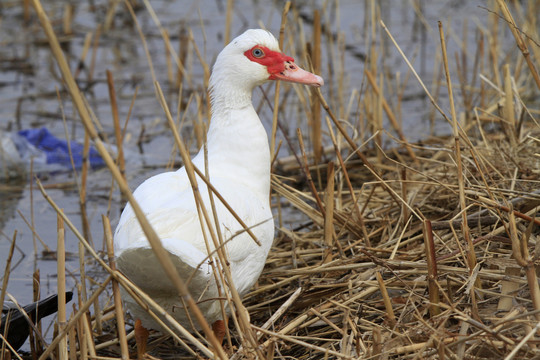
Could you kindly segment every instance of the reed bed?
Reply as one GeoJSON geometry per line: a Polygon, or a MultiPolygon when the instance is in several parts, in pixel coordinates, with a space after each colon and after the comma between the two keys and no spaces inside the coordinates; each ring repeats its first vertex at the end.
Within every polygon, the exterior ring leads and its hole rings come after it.
{"type": "MultiPolygon", "coordinates": [[[[169,318],[155,303],[115,268],[109,210],[102,218],[103,230],[89,229],[88,168],[84,167],[70,186],[77,191],[82,225],[80,230],[49,193],[54,186],[37,181],[37,188],[58,214],[58,288],[62,294],[66,282],[64,236],[68,229],[78,239],[80,266],[76,277],[77,302],[60,310],[54,338],[46,344],[38,334],[32,341],[33,358],[127,359],[137,357],[132,319],[124,313],[119,293],[120,285],[162,320],[166,331],[151,333],[146,358],[325,359],[451,358],[456,359],[512,358],[529,359],[540,357],[540,290],[538,280],[540,185],[539,62],[538,3],[488,1],[483,24],[477,24],[476,46],[465,45],[452,27],[421,25],[438,34],[439,43],[422,56],[433,56],[433,79],[424,79],[387,25],[375,1],[364,2],[366,42],[365,65],[358,85],[349,83],[343,53],[356,51],[330,23],[339,18],[339,6],[328,4],[309,13],[289,2],[283,4],[280,39],[284,49],[322,73],[328,86],[316,91],[277,84],[273,101],[266,86],[256,106],[273,111],[270,141],[273,156],[272,199],[278,233],[258,284],[242,300],[231,290],[228,305],[234,309],[224,347],[218,346],[207,327],[204,334],[191,334],[169,318]],[[412,122],[403,111],[405,91],[414,81],[419,95],[432,108],[431,127],[443,123],[449,132],[411,142],[402,124],[412,122]],[[393,73],[383,62],[389,52],[396,53],[407,67],[406,75],[393,73]],[[519,50],[501,57],[503,35],[519,50]],[[461,46],[459,52],[446,53],[450,38],[461,46]],[[297,124],[286,124],[282,119],[297,114],[297,124]],[[101,250],[95,239],[104,238],[101,250]],[[318,23],[316,32],[307,28],[318,23]]],[[[191,175],[200,170],[190,167],[189,151],[202,143],[209,113],[206,90],[194,87],[186,58],[199,59],[204,85],[208,83],[209,65],[188,27],[173,41],[148,2],[112,1],[102,31],[112,24],[116,11],[131,18],[147,57],[156,96],[175,147],[171,162],[176,162],[176,148],[191,175]],[[167,93],[157,79],[144,33],[137,20],[138,5],[150,13],[163,41],[167,63],[167,93]],[[176,120],[171,99],[177,97],[176,120]],[[178,125],[190,124],[190,134],[178,125]]],[[[68,97],[84,127],[86,152],[91,142],[99,151],[116,186],[106,186],[110,202],[128,200],[138,211],[126,179],[129,166],[122,157],[128,120],[121,124],[113,72],[106,72],[113,121],[108,137],[77,84],[78,74],[64,57],[58,34],[71,35],[73,8],[64,8],[62,26],[52,23],[39,0],[24,1],[24,19],[37,16],[63,79],[63,96],[68,97]],[[115,159],[107,149],[109,140],[119,146],[115,159]]],[[[140,211],[139,217],[153,248],[181,296],[186,296],[185,280],[171,268],[158,239],[140,211]]],[[[87,75],[91,80],[95,59],[85,57],[97,46],[101,28],[85,37],[81,61],[89,63],[87,75]]],[[[230,38],[234,1],[226,1],[225,41],[230,38]]],[[[423,1],[411,1],[421,23],[423,1]]],[[[135,90],[127,118],[140,96],[135,90]]],[[[5,271],[3,290],[10,275],[5,271]]],[[[2,357],[15,356],[4,350],[2,357]]],[[[469,30],[464,26],[462,40],[469,30]]]]}

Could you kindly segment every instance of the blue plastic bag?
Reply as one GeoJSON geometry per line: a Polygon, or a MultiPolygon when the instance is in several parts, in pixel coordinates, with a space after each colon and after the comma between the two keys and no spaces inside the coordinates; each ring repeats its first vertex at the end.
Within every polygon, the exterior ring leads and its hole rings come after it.
{"type": "MultiPolygon", "coordinates": [[[[46,155],[47,164],[59,164],[71,169],[71,161],[68,147],[68,143],[66,140],[60,139],[51,134],[47,128],[42,127],[42,128],[22,130],[17,133],[26,139],[31,144],[46,155]]],[[[77,169],[81,169],[83,158],[83,145],[75,141],[71,141],[69,144],[70,146],[74,164],[77,169]]],[[[91,167],[96,168],[106,165],[103,160],[95,148],[90,147],[89,152],[89,160],[91,167]]]]}

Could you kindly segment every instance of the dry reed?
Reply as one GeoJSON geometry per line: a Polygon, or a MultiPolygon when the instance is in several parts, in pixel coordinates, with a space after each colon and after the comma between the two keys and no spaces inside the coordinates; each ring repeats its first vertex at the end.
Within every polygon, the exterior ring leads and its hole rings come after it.
{"type": "MultiPolygon", "coordinates": [[[[277,84],[272,109],[271,149],[273,161],[272,204],[280,220],[277,236],[257,286],[242,300],[234,289],[223,289],[228,306],[235,309],[227,337],[227,352],[219,346],[181,278],[175,271],[127,185],[122,151],[128,129],[120,125],[116,91],[110,71],[106,74],[118,157],[114,162],[97,131],[86,101],[75,80],[82,70],[78,67],[73,76],[52,26],[39,0],[32,0],[69,93],[85,128],[85,158],[91,141],[104,159],[123,196],[131,203],[160,262],[201,325],[208,340],[183,328],[115,268],[109,219],[102,217],[108,264],[91,241],[87,209],[87,164],[82,170],[78,187],[83,230],[79,231],[38,180],[40,192],[58,214],[58,290],[63,295],[65,283],[64,225],[72,231],[80,245],[79,300],[71,317],[65,319],[66,309],[60,309],[58,334],[39,356],[65,358],[127,359],[136,353],[131,318],[124,316],[118,287],[122,287],[164,327],[167,337],[152,332],[148,357],[171,358],[293,358],[297,359],[412,358],[535,358],[539,357],[540,292],[537,277],[540,196],[538,103],[530,99],[538,96],[537,50],[529,50],[539,30],[525,25],[529,21],[519,3],[512,4],[517,23],[504,0],[495,0],[524,58],[499,57],[501,41],[495,16],[479,27],[472,74],[468,69],[470,44],[462,43],[461,53],[447,56],[447,39],[440,24],[436,59],[431,92],[381,17],[377,1],[366,1],[366,26],[370,25],[372,40],[364,73],[367,83],[352,89],[347,104],[339,57],[324,60],[324,48],[330,54],[340,46],[341,34],[333,34],[326,7],[306,15],[293,2],[286,2],[282,12],[280,42],[286,52],[295,43],[297,52],[325,77],[328,87],[312,92],[277,84]],[[401,120],[405,81],[380,65],[389,51],[399,52],[422,92],[434,108],[432,118],[439,117],[451,127],[451,136],[432,137],[417,143],[408,141],[401,120]],[[282,118],[296,111],[304,121],[289,131],[282,118]],[[89,279],[84,266],[88,261],[103,272],[101,279],[89,279]],[[305,23],[318,24],[309,47],[305,45],[305,23]],[[279,157],[278,127],[292,155],[279,157]],[[384,49],[376,44],[377,34],[394,45],[384,49]],[[304,131],[310,134],[312,148],[304,146],[304,131]],[[447,93],[439,92],[444,71],[447,93]],[[448,99],[450,115],[446,114],[442,99],[448,99]],[[460,95],[451,83],[457,75],[460,95]],[[282,221],[293,214],[298,218],[293,223],[282,221]],[[298,108],[290,99],[298,94],[298,108]],[[313,126],[306,130],[308,113],[313,126]]],[[[199,59],[206,85],[210,68],[187,26],[178,38],[171,36],[147,1],[143,1],[166,46],[168,84],[178,93],[178,117],[183,125],[189,108],[196,107],[193,128],[202,144],[209,110],[207,91],[193,89],[188,59],[199,59]],[[174,40],[180,43],[179,57],[174,49],[174,40]]],[[[189,159],[190,143],[195,143],[195,137],[185,140],[170,111],[169,94],[161,90],[144,34],[131,1],[122,2],[131,16],[148,60],[157,100],[189,176],[198,206],[200,220],[209,230],[204,239],[216,249],[219,283],[232,283],[221,236],[213,231],[216,220],[201,202],[197,181],[206,182],[212,201],[226,202],[211,185],[211,169],[196,169],[189,159]]],[[[81,64],[93,47],[87,78],[95,81],[96,54],[101,29],[86,34],[80,60],[81,64]]],[[[227,2],[224,41],[232,36],[233,0],[227,2]]],[[[62,30],[67,34],[74,32],[73,7],[66,7],[62,30]]],[[[103,31],[110,31],[119,4],[112,2],[103,31]]],[[[2,305],[15,243],[14,234],[0,298],[2,305]]],[[[421,2],[413,2],[414,9],[421,18],[421,2]]],[[[24,1],[24,19],[28,19],[28,1],[24,1]]],[[[42,245],[31,221],[28,225],[42,245]]],[[[444,25],[450,39],[457,37],[444,25]]],[[[129,113],[139,97],[134,95],[129,113]]]]}

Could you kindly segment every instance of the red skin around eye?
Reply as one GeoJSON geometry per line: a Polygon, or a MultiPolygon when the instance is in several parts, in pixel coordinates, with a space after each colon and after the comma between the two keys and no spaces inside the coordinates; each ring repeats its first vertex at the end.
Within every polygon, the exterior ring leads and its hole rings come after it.
{"type": "Polygon", "coordinates": [[[244,54],[247,58],[262,65],[267,67],[267,71],[268,71],[270,75],[269,79],[273,79],[273,76],[280,73],[284,71],[286,62],[294,62],[294,59],[279,52],[271,50],[264,46],[257,45],[252,48],[246,51],[244,54]],[[257,58],[253,56],[252,52],[256,47],[262,50],[264,54],[261,58],[257,58]]]}

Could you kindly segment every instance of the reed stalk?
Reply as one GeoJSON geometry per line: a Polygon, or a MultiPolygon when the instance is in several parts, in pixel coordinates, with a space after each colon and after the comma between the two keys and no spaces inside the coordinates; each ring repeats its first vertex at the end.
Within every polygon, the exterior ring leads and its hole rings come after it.
{"type": "MultiPolygon", "coordinates": [[[[540,288],[537,277],[536,266],[530,256],[527,244],[529,237],[524,234],[520,236],[517,229],[514,213],[509,213],[509,231],[512,244],[513,255],[518,265],[520,265],[525,271],[532,302],[535,310],[540,310],[540,288]]],[[[535,313],[536,320],[540,322],[540,312],[535,313]]],[[[532,222],[529,228],[532,229],[532,222]]]]}
{"type": "Polygon", "coordinates": [[[73,16],[74,8],[73,10],[73,5],[68,3],[64,5],[63,27],[63,31],[65,35],[71,35],[73,32],[72,28],[73,16]]]}
{"type": "Polygon", "coordinates": [[[177,73],[176,80],[176,88],[180,88],[184,78],[186,60],[188,53],[188,48],[190,43],[190,39],[187,35],[187,32],[183,26],[180,31],[179,52],[179,60],[177,73]]]}
{"type": "MultiPolygon", "coordinates": [[[[17,231],[15,230],[12,238],[7,259],[6,258],[6,263],[2,283],[2,287],[0,290],[0,306],[3,308],[4,303],[7,290],[7,285],[9,280],[11,269],[11,264],[15,247],[16,239],[17,235],[17,231]]],[[[0,317],[0,325],[2,321],[0,317]]]]}
{"type": "MultiPolygon", "coordinates": [[[[391,124],[401,140],[407,151],[410,156],[416,164],[419,164],[418,160],[404,134],[401,128],[396,119],[396,117],[384,97],[381,98],[383,108],[391,124]]],[[[364,73],[376,95],[380,96],[380,89],[376,82],[373,74],[369,70],[365,69],[364,73]]]]}
{"type": "MultiPolygon", "coordinates": [[[[66,288],[65,265],[65,232],[63,219],[58,213],[57,218],[57,231],[58,235],[57,240],[57,278],[58,300],[58,327],[59,331],[65,330],[66,322],[66,288]]],[[[59,360],[67,360],[68,356],[67,349],[67,340],[66,336],[63,336],[58,345],[58,352],[59,360]]]]}
{"type": "Polygon", "coordinates": [[[497,0],[500,10],[501,8],[502,15],[504,19],[508,25],[516,41],[517,46],[521,52],[529,68],[531,74],[539,90],[540,90],[540,76],[532,59],[527,45],[522,36],[519,28],[515,22],[511,13],[506,4],[505,0],[497,0]]]}
{"type": "Polygon", "coordinates": [[[429,220],[424,220],[424,236],[427,265],[428,275],[428,286],[430,305],[429,307],[430,317],[434,317],[440,314],[441,312],[439,305],[440,299],[439,292],[437,264],[437,260],[435,254],[435,247],[431,223],[429,220]]]}
{"type": "MultiPolygon", "coordinates": [[[[124,313],[122,305],[122,301],[119,284],[114,278],[112,284],[114,303],[117,325],[117,329],[121,352],[122,360],[126,360],[129,359],[129,353],[125,329],[124,313]]],[[[112,232],[109,220],[106,216],[102,215],[103,227],[109,263],[112,271],[116,271],[116,266],[114,253],[113,238],[112,232]]]]}
{"type": "Polygon", "coordinates": [[[384,305],[386,310],[386,314],[390,327],[394,327],[396,323],[396,320],[391,300],[388,293],[387,289],[381,274],[380,272],[376,272],[376,276],[378,284],[380,288],[381,294],[383,298],[384,305]]]}
{"type": "MultiPolygon", "coordinates": [[[[454,104],[453,91],[446,51],[446,45],[442,23],[443,22],[438,21],[442,53],[443,62],[449,97],[454,139],[455,144],[454,148],[455,154],[455,159],[457,166],[457,177],[459,189],[459,201],[462,219],[461,227],[467,247],[466,251],[468,267],[471,274],[477,263],[475,249],[471,239],[467,216],[467,210],[463,169],[461,151],[460,137],[458,129],[458,122],[454,104]]],[[[474,290],[470,292],[473,309],[473,314],[479,319],[478,306],[476,300],[476,296],[474,290]]],[[[476,281],[475,286],[480,288],[480,283],[476,281]]]]}
{"type": "Polygon", "coordinates": [[[234,0],[227,0],[226,15],[225,27],[224,38],[224,46],[225,46],[230,42],[231,38],[231,26],[234,7],[234,0]]]}
{"type": "Polygon", "coordinates": [[[84,236],[93,244],[90,228],[90,224],[88,219],[86,203],[87,196],[87,186],[88,172],[89,162],[90,140],[88,134],[85,132],[83,147],[82,165],[80,175],[79,201],[83,231],[84,236]]]}
{"type": "Polygon", "coordinates": [[[180,296],[188,303],[196,318],[218,353],[220,358],[226,358],[214,335],[197,306],[194,299],[190,296],[186,286],[176,271],[159,238],[149,223],[122,176],[118,168],[107,151],[105,145],[98,136],[80,92],[72,76],[68,65],[65,59],[46,13],[44,11],[39,0],[33,0],[32,2],[42,26],[47,36],[52,51],[61,71],[75,106],[84,125],[89,135],[106,164],[114,178],[117,182],[121,191],[125,195],[133,209],[147,238],[153,249],[160,264],[177,289],[180,296]]]}
{"type": "MultiPolygon", "coordinates": [[[[322,150],[321,117],[321,107],[319,98],[317,95],[317,88],[310,88],[311,97],[311,138],[315,163],[317,164],[321,162],[322,150]]],[[[313,72],[316,74],[320,74],[321,70],[321,21],[320,12],[315,8],[313,19],[313,40],[311,48],[311,59],[313,72]]]]}
{"type": "Polygon", "coordinates": [[[334,243],[334,237],[335,237],[333,224],[334,204],[335,199],[334,192],[334,165],[333,161],[328,163],[327,178],[327,184],[325,196],[324,219],[324,233],[325,251],[323,257],[323,263],[326,263],[332,261],[333,257],[332,251],[334,243]]]}
{"type": "MultiPolygon", "coordinates": [[[[38,301],[41,296],[41,291],[40,284],[41,286],[40,277],[40,270],[36,269],[34,273],[32,278],[33,282],[32,281],[33,289],[33,301],[38,301]]],[[[32,353],[38,354],[43,352],[43,348],[42,343],[35,338],[33,332],[30,332],[29,337],[30,348],[32,353]]],[[[41,322],[35,324],[38,333],[42,334],[42,329],[41,322]]]]}
{"type": "Polygon", "coordinates": [[[106,72],[108,89],[111,106],[112,116],[115,136],[117,149],[117,159],[116,159],[121,176],[125,179],[125,162],[123,146],[123,141],[122,132],[119,119],[118,108],[113,76],[111,71],[107,70],[106,72]]]}
{"type": "MultiPolygon", "coordinates": [[[[77,229],[73,223],[63,214],[58,206],[50,197],[46,192],[38,179],[37,184],[43,196],[61,217],[65,223],[70,229],[79,241],[98,264],[123,286],[126,290],[131,291],[130,294],[136,300],[141,297],[154,308],[158,310],[161,315],[165,317],[170,324],[174,326],[177,331],[185,337],[195,346],[207,356],[212,357],[212,353],[194,337],[182,327],[169,315],[151,299],[146,295],[119,272],[114,272],[100,256],[96,252],[77,229]],[[133,291],[137,292],[136,296],[133,291]]],[[[84,304],[76,315],[71,320],[67,325],[67,329],[72,324],[76,324],[80,316],[84,314],[95,301],[111,279],[109,277],[101,286],[98,291],[95,291],[89,299],[84,304]]],[[[45,360],[50,353],[58,343],[61,340],[57,337],[49,346],[38,360],[45,360]]],[[[159,323],[163,322],[157,317],[153,318],[159,323]]],[[[59,333],[59,337],[68,332],[66,331],[59,333]]],[[[138,305],[145,306],[142,302],[138,305]]],[[[162,328],[168,329],[167,325],[162,328]]],[[[171,333],[174,337],[177,334],[171,333]]]]}
{"type": "Polygon", "coordinates": [[[517,125],[515,117],[514,100],[514,95],[510,70],[509,64],[505,64],[503,67],[504,89],[505,96],[504,103],[503,114],[506,121],[502,123],[505,130],[512,146],[512,148],[516,148],[518,140],[517,135],[517,125]]]}
{"type": "MultiPolygon", "coordinates": [[[[277,81],[275,85],[274,101],[273,105],[272,128],[270,138],[270,157],[277,157],[277,152],[275,148],[276,144],[276,140],[278,123],[280,88],[281,82],[277,81]]],[[[284,34],[287,21],[287,15],[289,11],[291,5],[291,1],[287,1],[284,5],[282,13],[281,22],[278,41],[281,49],[283,48],[284,42],[284,34]]]]}
{"type": "MultiPolygon", "coordinates": [[[[216,206],[228,206],[212,183],[211,169],[190,169],[202,190],[206,186],[211,202],[197,209],[214,265],[222,309],[232,308],[231,329],[227,342],[231,359],[256,358],[442,358],[534,358],[538,352],[537,336],[540,305],[535,261],[540,251],[535,242],[540,194],[536,185],[540,123],[534,101],[535,80],[525,58],[540,55],[536,45],[538,4],[492,1],[482,11],[487,15],[471,22],[465,15],[460,29],[454,29],[453,12],[444,31],[459,50],[443,57],[435,45],[444,34],[431,28],[425,18],[427,3],[417,0],[387,8],[374,1],[365,2],[363,19],[344,35],[347,4],[324,2],[312,7],[293,2],[260,18],[260,27],[273,26],[281,13],[280,47],[310,65],[317,42],[315,31],[320,31],[321,73],[327,85],[313,92],[281,84],[273,102],[267,98],[268,86],[263,88],[263,97],[256,107],[266,128],[272,115],[272,207],[278,215],[276,238],[257,285],[241,300],[228,289],[226,240],[217,230],[216,206]],[[451,136],[433,135],[416,143],[409,141],[410,124],[418,124],[410,105],[422,105],[423,97],[429,99],[427,112],[434,129],[452,128],[451,136]],[[399,48],[410,49],[410,41],[401,34],[396,42],[380,19],[394,18],[395,12],[414,15],[414,30],[419,46],[408,59],[399,48]],[[321,158],[332,162],[316,162],[311,108],[317,100],[323,105],[326,123],[319,136],[333,142],[321,150],[321,158]],[[527,47],[526,54],[506,50],[519,42],[509,33],[515,29],[527,47]],[[428,60],[433,62],[432,84],[426,87],[424,74],[428,60]],[[402,66],[386,43],[390,38],[407,65],[402,66]],[[300,128],[312,144],[304,144],[306,137],[289,137],[290,129],[300,128]],[[281,149],[275,134],[279,125],[288,149],[281,149]],[[512,10],[514,21],[501,8],[500,4],[512,10]],[[380,128],[385,115],[391,131],[380,128]],[[441,90],[444,70],[448,92],[441,90]],[[478,260],[472,268],[468,259],[474,254],[478,260]],[[314,10],[318,11],[320,27],[315,25],[314,10]],[[411,75],[417,78],[420,86],[408,82],[411,75]],[[478,309],[471,308],[471,296],[478,309]],[[419,63],[419,73],[411,66],[419,63]]],[[[183,142],[185,157],[198,140],[203,145],[210,111],[205,91],[217,36],[224,25],[205,29],[206,13],[199,10],[199,19],[162,22],[148,1],[112,0],[105,9],[89,3],[87,16],[106,15],[102,25],[81,29],[74,11],[70,30],[84,37],[64,36],[63,24],[70,10],[64,5],[47,9],[66,49],[77,49],[81,54],[70,54],[74,77],[97,101],[80,101],[89,113],[104,114],[113,96],[93,91],[108,84],[100,57],[110,49],[109,39],[138,32],[151,71],[169,86],[149,93],[145,80],[136,87],[125,122],[115,128],[99,125],[97,117],[87,119],[105,137],[119,134],[126,147],[140,134],[140,141],[157,141],[170,133],[179,144],[179,130],[194,127],[198,135],[183,142]],[[143,108],[155,97],[166,110],[150,125],[143,108]],[[120,3],[131,13],[134,22],[122,22],[120,3]],[[174,122],[162,93],[177,110],[174,122]],[[142,123],[128,122],[133,112],[142,123]],[[151,23],[138,22],[148,14],[151,23]]],[[[56,330],[41,359],[57,356],[58,343],[69,341],[69,359],[120,359],[134,346],[134,332],[118,336],[114,328],[122,315],[117,290],[119,286],[162,327],[163,338],[152,338],[152,357],[216,358],[213,345],[190,333],[100,254],[91,243],[91,231],[97,220],[90,210],[105,204],[110,220],[117,217],[115,186],[101,183],[102,177],[122,170],[89,171],[86,160],[91,144],[99,144],[94,132],[85,134],[84,166],[75,181],[58,181],[56,176],[43,177],[36,183],[44,198],[79,242],[79,263],[76,270],[68,266],[67,286],[76,281],[79,301],[63,330],[56,330]],[[60,202],[78,191],[81,212],[77,227],[51,198],[61,192],[60,202]]],[[[24,237],[33,236],[35,254],[48,249],[41,225],[50,210],[33,197],[34,163],[23,197],[30,191],[30,216],[19,205],[18,214],[30,231],[18,234],[10,267],[10,288],[20,281],[13,271],[27,260],[18,246],[24,237]]],[[[31,93],[18,97],[14,127],[28,126],[28,116],[52,116],[27,102],[45,103],[55,92],[31,93]]],[[[38,39],[25,42],[19,52],[27,58],[16,66],[34,65],[31,55],[42,31],[25,24],[25,33],[38,39]]],[[[114,78],[118,104],[122,102],[130,77],[114,78]]],[[[22,185],[12,181],[0,184],[0,191],[16,198],[22,185]]],[[[44,340],[38,325],[33,327],[33,356],[37,357],[44,340]]],[[[75,114],[66,113],[65,138],[73,138],[79,125],[68,123],[75,114]]],[[[237,5],[230,19],[243,19],[244,9],[237,5]]],[[[257,242],[252,230],[238,217],[239,226],[257,242]]],[[[115,59],[125,59],[124,46],[113,50],[115,59]]],[[[128,177],[140,182],[142,175],[136,167],[128,177]]],[[[24,22],[26,0],[17,6],[24,22]]],[[[179,163],[176,148],[171,150],[171,162],[179,163]]],[[[2,61],[9,70],[14,61],[8,58],[2,61]]],[[[397,32],[408,22],[393,24],[397,32]]],[[[57,67],[49,69],[55,80],[57,67]]],[[[225,22],[226,11],[217,15],[225,22]]]]}
{"type": "Polygon", "coordinates": [[[303,170],[306,177],[313,196],[315,199],[319,210],[324,217],[325,212],[324,207],[314,183],[309,167],[308,159],[307,157],[303,140],[303,135],[301,129],[297,127],[297,136],[303,161],[303,170]]]}

